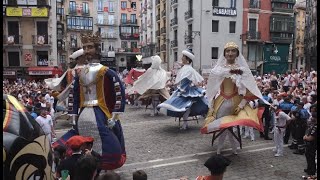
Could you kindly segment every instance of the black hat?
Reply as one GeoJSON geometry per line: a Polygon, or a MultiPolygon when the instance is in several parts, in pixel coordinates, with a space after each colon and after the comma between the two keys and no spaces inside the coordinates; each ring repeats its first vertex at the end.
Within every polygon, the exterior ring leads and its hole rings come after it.
{"type": "Polygon", "coordinates": [[[207,160],[204,165],[205,166],[210,170],[212,174],[220,174],[224,172],[226,168],[226,167],[230,165],[231,161],[225,157],[221,155],[214,155],[207,160]]]}

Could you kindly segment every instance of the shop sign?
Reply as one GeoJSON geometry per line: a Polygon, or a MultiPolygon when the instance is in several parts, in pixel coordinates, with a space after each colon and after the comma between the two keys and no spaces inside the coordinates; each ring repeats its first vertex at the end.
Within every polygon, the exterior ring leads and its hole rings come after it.
{"type": "Polygon", "coordinates": [[[7,16],[18,17],[48,17],[48,8],[23,8],[7,7],[6,10],[6,14],[7,16]]]}
{"type": "Polygon", "coordinates": [[[14,76],[15,75],[15,71],[3,71],[3,75],[6,76],[14,76]]]}
{"type": "Polygon", "coordinates": [[[52,75],[53,74],[52,71],[29,71],[29,75],[52,75]]]}
{"type": "Polygon", "coordinates": [[[213,12],[212,10],[213,15],[226,16],[237,16],[237,12],[236,9],[232,8],[218,7],[213,7],[213,12]]]}

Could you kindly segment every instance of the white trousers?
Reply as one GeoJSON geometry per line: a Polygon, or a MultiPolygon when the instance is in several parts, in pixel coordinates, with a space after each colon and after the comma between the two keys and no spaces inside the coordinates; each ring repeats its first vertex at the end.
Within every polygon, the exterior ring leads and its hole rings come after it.
{"type": "Polygon", "coordinates": [[[228,135],[230,143],[232,147],[233,152],[236,152],[237,148],[238,146],[239,148],[239,143],[231,133],[229,130],[225,130],[218,138],[217,154],[218,153],[220,153],[222,148],[223,148],[223,144],[227,135],[228,135]]]}
{"type": "Polygon", "coordinates": [[[283,139],[285,131],[285,128],[280,128],[280,131],[279,128],[275,127],[274,128],[274,136],[275,150],[277,154],[283,155],[283,139]]]}
{"type": "Polygon", "coordinates": [[[247,138],[250,134],[251,139],[253,139],[253,141],[255,137],[254,134],[253,127],[251,127],[245,126],[245,135],[247,138]]]}

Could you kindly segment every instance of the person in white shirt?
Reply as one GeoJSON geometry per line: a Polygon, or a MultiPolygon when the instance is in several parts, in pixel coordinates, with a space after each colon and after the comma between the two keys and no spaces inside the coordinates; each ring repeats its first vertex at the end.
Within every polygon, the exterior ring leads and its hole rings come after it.
{"type": "Polygon", "coordinates": [[[275,111],[276,117],[274,132],[274,137],[275,149],[272,150],[277,153],[274,156],[276,157],[283,156],[283,139],[286,127],[286,124],[288,124],[288,121],[291,120],[290,116],[288,115],[279,108],[279,106],[271,106],[273,107],[275,111]]]}
{"type": "Polygon", "coordinates": [[[283,80],[283,89],[286,93],[288,91],[290,86],[291,86],[290,80],[288,75],[285,75],[284,79],[283,80]]]}
{"type": "Polygon", "coordinates": [[[55,135],[53,125],[52,117],[49,115],[47,115],[47,111],[44,109],[42,109],[39,116],[35,119],[38,123],[44,132],[45,134],[48,138],[50,145],[52,141],[52,135],[55,135]]]}

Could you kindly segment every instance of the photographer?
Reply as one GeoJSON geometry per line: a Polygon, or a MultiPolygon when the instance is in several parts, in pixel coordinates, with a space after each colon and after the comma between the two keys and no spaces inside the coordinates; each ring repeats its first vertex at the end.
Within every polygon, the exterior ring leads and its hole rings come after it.
{"type": "Polygon", "coordinates": [[[303,171],[307,173],[309,177],[306,177],[302,176],[305,178],[312,179],[316,179],[315,175],[316,171],[316,166],[315,159],[317,147],[317,112],[312,112],[312,115],[309,126],[306,132],[306,134],[303,138],[303,139],[305,142],[305,154],[307,162],[307,169],[303,169],[305,170],[303,171]]]}

